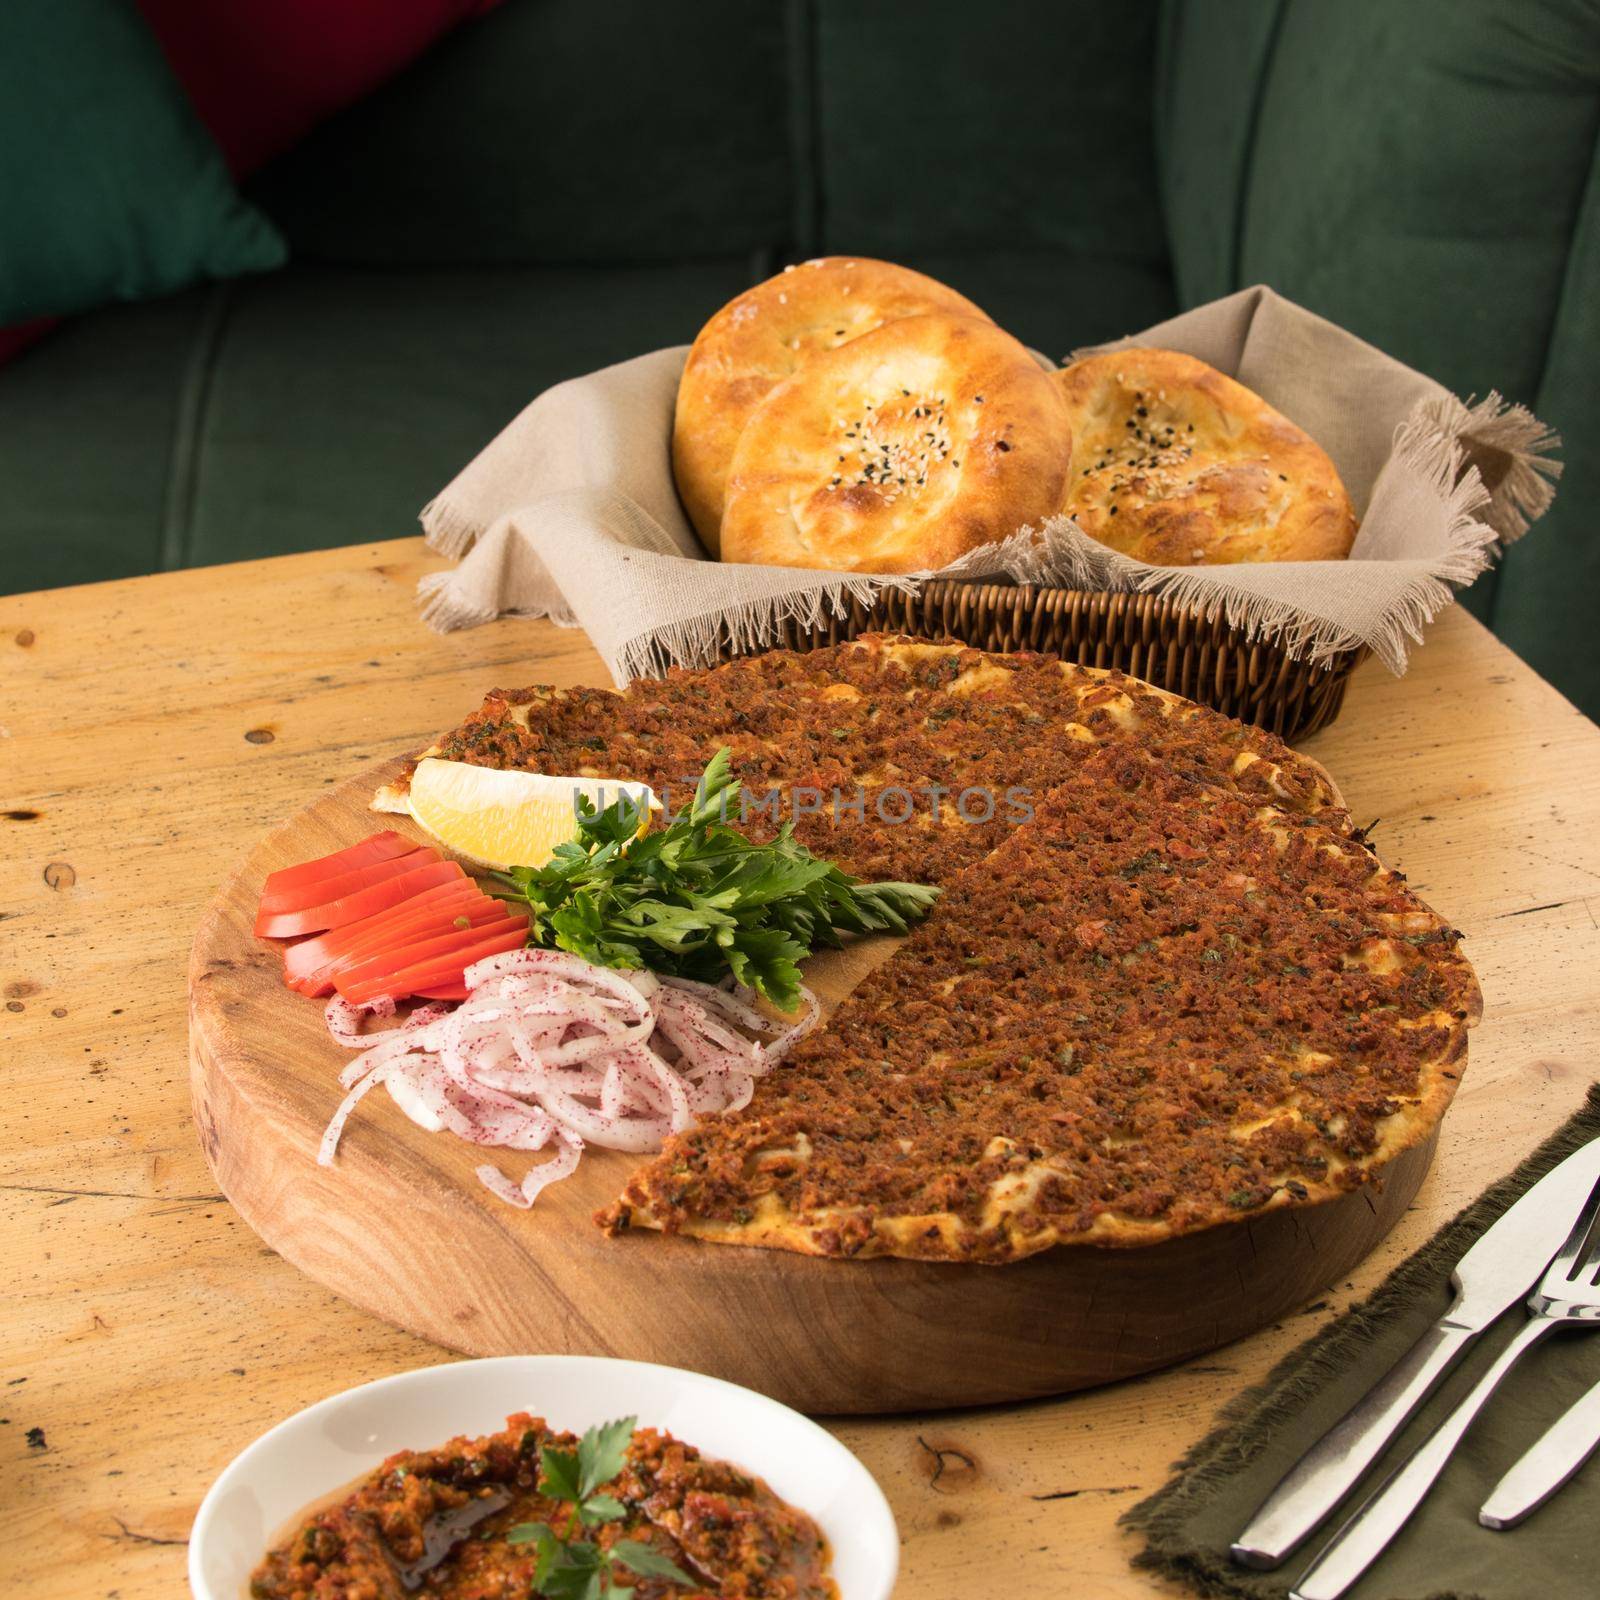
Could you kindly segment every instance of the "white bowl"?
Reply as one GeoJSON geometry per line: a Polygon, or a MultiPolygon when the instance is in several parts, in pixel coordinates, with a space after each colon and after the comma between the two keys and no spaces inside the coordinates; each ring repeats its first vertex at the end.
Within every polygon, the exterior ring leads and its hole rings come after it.
{"type": "Polygon", "coordinates": [[[477,1435],[501,1430],[507,1414],[524,1409],[574,1433],[626,1414],[764,1478],[779,1496],[813,1516],[830,1542],[841,1600],[889,1600],[900,1552],[896,1523],[880,1488],[855,1456],[814,1422],[769,1398],[719,1379],[660,1365],[596,1357],[514,1356],[436,1365],[368,1383],[316,1403],[269,1430],[235,1458],[216,1480],[197,1512],[189,1545],[189,1580],[196,1600],[245,1600],[250,1573],[291,1519],[310,1504],[357,1479],[397,1450],[432,1448],[458,1434],[477,1435]]]}

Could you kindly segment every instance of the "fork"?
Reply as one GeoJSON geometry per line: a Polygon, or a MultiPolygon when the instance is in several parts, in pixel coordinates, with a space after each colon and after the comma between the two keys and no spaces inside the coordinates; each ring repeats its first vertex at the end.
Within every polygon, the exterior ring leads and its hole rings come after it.
{"type": "Polygon", "coordinates": [[[1600,1192],[1597,1188],[1576,1225],[1528,1301],[1529,1320],[1496,1359],[1471,1392],[1397,1471],[1367,1498],[1316,1557],[1288,1600],[1338,1600],[1392,1541],[1427,1494],[1470,1425],[1500,1383],[1527,1351],[1561,1326],[1600,1329],[1600,1192]]]}

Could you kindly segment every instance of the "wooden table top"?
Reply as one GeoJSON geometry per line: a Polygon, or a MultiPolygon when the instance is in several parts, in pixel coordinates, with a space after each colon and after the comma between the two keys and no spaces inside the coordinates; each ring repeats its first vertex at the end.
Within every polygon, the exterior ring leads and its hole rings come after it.
{"type": "MultiPolygon", "coordinates": [[[[414,539],[0,600],[0,1001],[6,1047],[0,1129],[0,1523],[10,1580],[36,1600],[144,1600],[183,1593],[185,1536],[204,1488],[239,1448],[293,1410],[356,1383],[446,1357],[343,1303],[263,1247],[215,1190],[192,1129],[187,1088],[184,964],[198,912],[247,845],[317,791],[454,723],[490,686],[607,681],[583,634],[516,620],[440,637],[415,620],[414,583],[440,563],[414,539]]],[[[1115,1523],[1206,1430],[1216,1409],[1350,1301],[1574,1110],[1600,1061],[1600,731],[1458,608],[1439,620],[1401,681],[1370,662],[1355,678],[1341,721],[1305,746],[1332,770],[1384,857],[1466,933],[1487,1006],[1435,1166],[1411,1214],[1356,1275],[1290,1321],[1180,1369],[1062,1400],[955,1414],[843,1422],[834,1427],[883,1484],[902,1528],[904,1600],[947,1600],[970,1593],[1074,1593],[1109,1600],[1176,1593],[1128,1565],[1136,1546],[1115,1523]]]]}

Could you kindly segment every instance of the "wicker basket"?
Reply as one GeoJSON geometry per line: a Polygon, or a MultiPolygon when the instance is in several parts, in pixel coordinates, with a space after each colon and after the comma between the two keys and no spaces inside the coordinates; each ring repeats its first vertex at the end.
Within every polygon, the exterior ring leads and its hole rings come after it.
{"type": "Polygon", "coordinates": [[[847,615],[813,629],[786,623],[782,642],[788,649],[807,650],[841,642],[869,630],[957,640],[992,651],[1034,650],[1099,667],[1116,668],[1295,741],[1332,723],[1341,708],[1348,679],[1368,651],[1348,650],[1321,667],[1295,661],[1271,644],[1244,641],[1237,629],[1151,594],[1093,593],[1066,589],[929,580],[917,595],[885,591],[871,606],[850,601],[847,615]]]}

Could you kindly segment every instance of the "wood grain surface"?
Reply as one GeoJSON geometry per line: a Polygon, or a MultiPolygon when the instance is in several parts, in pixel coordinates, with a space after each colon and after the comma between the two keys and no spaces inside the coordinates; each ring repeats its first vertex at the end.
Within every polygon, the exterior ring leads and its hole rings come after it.
{"type": "MultiPolygon", "coordinates": [[[[0,1105],[0,1516],[9,1585],[37,1600],[165,1600],[183,1593],[183,1545],[199,1496],[229,1457],[278,1418],[350,1384],[441,1359],[438,1347],[393,1329],[316,1284],[262,1244],[217,1192],[192,1129],[187,1083],[184,969],[201,910],[254,842],[308,799],[454,722],[493,683],[605,681],[582,635],[515,621],[439,638],[416,624],[413,586],[438,564],[416,540],[396,542],[0,600],[0,999],[6,1091],[0,1105]]],[[[1216,1409],[1355,1297],[1571,1112],[1600,1062],[1600,732],[1461,612],[1440,618],[1401,681],[1370,663],[1357,674],[1341,721],[1307,746],[1333,770],[1384,856],[1466,932],[1487,1008],[1433,1167],[1409,1213],[1358,1270],[1281,1323],[1182,1367],[1055,1401],[831,1425],[884,1484],[905,1538],[900,1595],[911,1600],[1016,1592],[1126,1600],[1179,1592],[1128,1565],[1137,1547],[1115,1522],[1207,1428],[1216,1409]]]]}
{"type": "MultiPolygon", "coordinates": [[[[328,1037],[321,1007],[284,988],[279,953],[251,929],[266,875],[357,843],[381,823],[427,837],[407,820],[373,816],[369,800],[401,767],[392,761],[321,794],[258,844],[201,916],[190,961],[190,1049],[195,1120],[209,1164],[225,1196],[263,1239],[309,1275],[388,1321],[468,1354],[597,1353],[681,1365],[750,1386],[808,1412],[875,1413],[1030,1399],[1133,1376],[1214,1349],[1298,1309],[1365,1256],[1411,1203],[1434,1150],[1431,1139],[1392,1162],[1380,1183],[1303,1211],[1275,1210],[1145,1249],[1057,1248],[1008,1267],[889,1260],[850,1263],[635,1233],[606,1239],[592,1217],[619,1193],[640,1158],[591,1147],[575,1175],[543,1192],[530,1212],[510,1209],[475,1179],[484,1149],[417,1129],[383,1093],[364,1099],[329,1168],[315,1160],[322,1133],[343,1092],[336,1077],[351,1056],[328,1037]]],[[[885,937],[814,957],[806,974],[829,1009],[899,942],[885,937]]],[[[502,1152],[517,1177],[530,1158],[502,1152]]]]}

